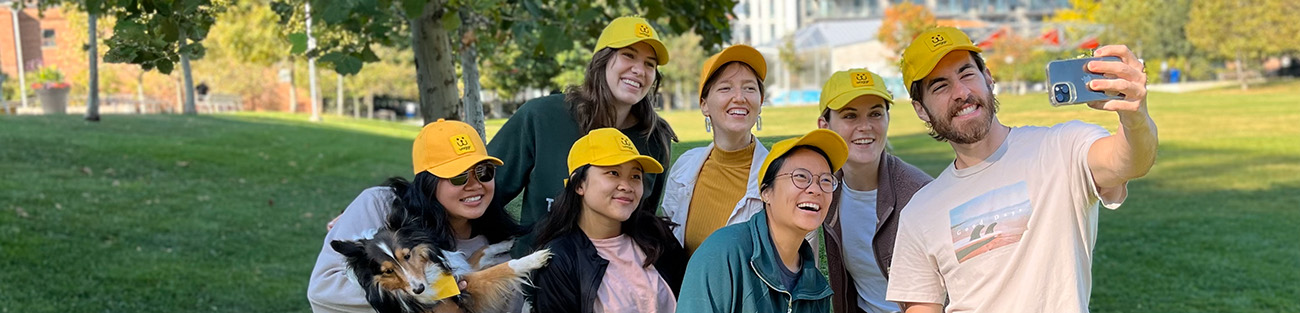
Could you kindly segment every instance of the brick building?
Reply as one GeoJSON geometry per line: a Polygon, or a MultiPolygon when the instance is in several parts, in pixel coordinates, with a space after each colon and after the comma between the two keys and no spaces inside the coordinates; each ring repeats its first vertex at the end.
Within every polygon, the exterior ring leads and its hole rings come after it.
{"type": "Polygon", "coordinates": [[[0,4],[0,70],[10,78],[16,78],[18,74],[19,55],[17,45],[21,43],[22,52],[21,57],[24,71],[34,71],[43,66],[54,66],[66,75],[75,72],[85,71],[85,60],[77,60],[81,46],[70,33],[67,20],[61,8],[46,10],[43,15],[36,8],[32,7],[16,11],[6,4],[0,4]],[[15,32],[14,16],[18,17],[18,32],[15,32]]]}

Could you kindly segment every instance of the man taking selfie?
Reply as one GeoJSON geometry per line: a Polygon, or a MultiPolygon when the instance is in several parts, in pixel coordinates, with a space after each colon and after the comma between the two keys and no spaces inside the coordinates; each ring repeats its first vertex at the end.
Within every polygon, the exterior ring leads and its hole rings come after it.
{"type": "Polygon", "coordinates": [[[1007,127],[996,116],[998,102],[992,93],[994,82],[977,48],[961,30],[946,27],[929,30],[916,37],[903,54],[902,71],[916,114],[930,127],[933,138],[950,143],[957,158],[932,182],[918,191],[901,213],[886,300],[902,303],[905,312],[1087,312],[1091,289],[1091,267],[1097,228],[1098,203],[1116,210],[1127,196],[1126,182],[1144,176],[1155,162],[1158,130],[1146,110],[1146,77],[1141,63],[1126,46],[1106,46],[1095,50],[1095,57],[1114,56],[1121,60],[1087,62],[1085,70],[1114,79],[1097,79],[1075,87],[1122,95],[1117,99],[1086,103],[1093,109],[1117,112],[1121,127],[1113,135],[1098,125],[1072,121],[1048,127],[1039,126],[1007,127]]]}

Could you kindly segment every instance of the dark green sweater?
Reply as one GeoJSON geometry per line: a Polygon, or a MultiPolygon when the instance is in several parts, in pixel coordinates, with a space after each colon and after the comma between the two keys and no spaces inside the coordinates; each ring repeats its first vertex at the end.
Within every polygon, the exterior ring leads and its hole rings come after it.
{"type": "MultiPolygon", "coordinates": [[[[497,169],[496,184],[493,205],[506,205],[523,191],[524,198],[519,219],[521,224],[528,225],[539,221],[549,213],[549,206],[563,189],[563,181],[568,178],[567,159],[570,148],[581,136],[578,124],[571,114],[562,94],[556,94],[531,100],[522,105],[498,132],[488,145],[489,154],[503,160],[504,165],[497,169]]],[[[668,168],[670,155],[666,148],[658,143],[650,144],[650,136],[642,128],[620,130],[630,138],[641,154],[650,156],[668,168]]],[[[644,207],[654,211],[658,209],[665,185],[666,170],[664,174],[647,174],[645,184],[647,189],[643,194],[644,207]]],[[[665,132],[669,130],[656,128],[656,132],[665,132]]],[[[661,127],[666,128],[667,124],[661,123],[661,127]]]]}

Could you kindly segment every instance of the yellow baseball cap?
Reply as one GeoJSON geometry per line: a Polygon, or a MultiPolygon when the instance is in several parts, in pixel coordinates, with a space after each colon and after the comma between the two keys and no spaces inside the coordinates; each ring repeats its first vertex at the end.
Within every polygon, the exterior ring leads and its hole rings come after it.
{"type": "Polygon", "coordinates": [[[442,178],[448,178],[461,174],[476,164],[487,161],[499,166],[504,164],[501,160],[488,155],[483,141],[474,128],[464,122],[440,119],[424,126],[416,137],[412,150],[413,168],[416,174],[425,171],[442,178]]]}
{"type": "Polygon", "coordinates": [[[969,37],[962,31],[952,27],[938,27],[926,31],[917,36],[905,50],[902,59],[902,72],[904,85],[910,89],[912,83],[929,75],[940,60],[950,52],[956,50],[966,50],[979,53],[983,50],[972,43],[969,37]]]}
{"type": "Polygon", "coordinates": [[[640,163],[645,173],[663,173],[663,167],[659,162],[648,156],[641,155],[630,139],[617,129],[611,128],[601,128],[592,131],[577,140],[570,149],[568,157],[568,169],[570,174],[582,165],[608,166],[619,165],[629,161],[636,161],[640,163]]]}
{"type": "Polygon", "coordinates": [[[838,71],[832,74],[823,87],[820,97],[818,112],[823,112],[828,109],[839,110],[852,100],[865,95],[874,95],[884,98],[887,110],[893,103],[892,95],[885,85],[885,81],[879,75],[865,69],[850,69],[843,71],[838,71]]]}
{"type": "Polygon", "coordinates": [[[766,61],[760,52],[750,46],[742,44],[737,44],[726,48],[720,52],[710,57],[706,60],[700,73],[699,86],[699,93],[703,95],[706,81],[722,66],[730,62],[735,61],[741,62],[747,64],[755,70],[760,82],[764,81],[767,73],[766,61]]]}
{"type": "Polygon", "coordinates": [[[607,47],[616,48],[623,48],[645,40],[655,51],[659,66],[667,64],[669,60],[669,55],[667,50],[657,33],[644,18],[632,16],[626,16],[617,18],[610,22],[602,32],[593,51],[593,54],[607,47]]]}
{"type": "Polygon", "coordinates": [[[812,146],[821,149],[829,158],[830,162],[831,172],[835,172],[839,170],[847,159],[848,149],[847,145],[841,136],[834,132],[826,129],[815,129],[800,137],[783,140],[776,143],[772,146],[771,150],[765,159],[760,169],[759,173],[758,182],[762,182],[770,164],[776,159],[784,155],[796,147],[801,146],[812,146]]]}

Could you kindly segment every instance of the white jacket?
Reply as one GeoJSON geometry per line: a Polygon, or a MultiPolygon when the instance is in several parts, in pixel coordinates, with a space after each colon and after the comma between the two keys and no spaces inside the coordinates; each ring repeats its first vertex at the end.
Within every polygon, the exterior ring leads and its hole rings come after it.
{"type": "MultiPolygon", "coordinates": [[[[708,146],[691,149],[681,155],[673,165],[665,187],[665,194],[662,206],[664,214],[673,222],[680,225],[674,228],[673,233],[679,243],[684,245],[684,236],[686,221],[695,186],[703,165],[715,145],[711,142],[708,146]]],[[[755,146],[751,161],[750,170],[746,191],[743,198],[739,199],[728,219],[726,225],[741,223],[749,220],[752,215],[762,211],[764,204],[761,200],[759,192],[759,183],[757,179],[762,164],[769,151],[755,138],[755,146]]]]}

